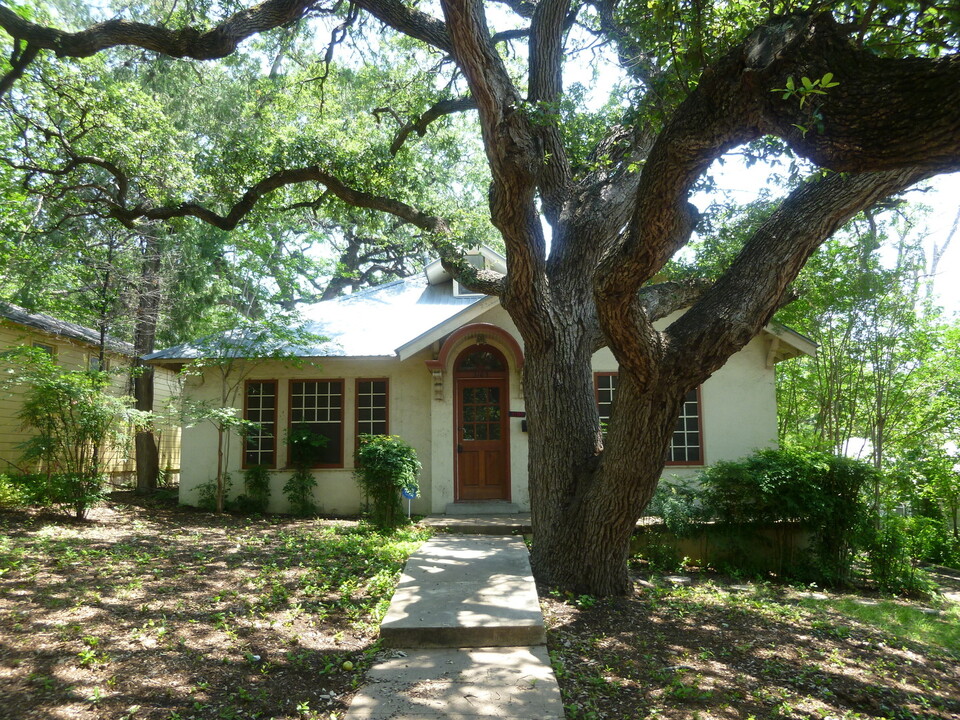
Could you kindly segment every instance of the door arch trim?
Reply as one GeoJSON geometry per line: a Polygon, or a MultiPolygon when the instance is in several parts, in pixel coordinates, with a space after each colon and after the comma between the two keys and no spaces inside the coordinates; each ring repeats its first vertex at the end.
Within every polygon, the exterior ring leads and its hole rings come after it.
{"type": "Polygon", "coordinates": [[[491,323],[481,322],[465,325],[451,333],[444,341],[441,347],[436,360],[430,360],[426,362],[430,369],[446,369],[451,355],[457,347],[461,340],[468,338],[478,338],[493,339],[502,343],[510,355],[509,361],[519,373],[524,365],[524,355],[521,346],[511,334],[502,328],[491,323]]]}

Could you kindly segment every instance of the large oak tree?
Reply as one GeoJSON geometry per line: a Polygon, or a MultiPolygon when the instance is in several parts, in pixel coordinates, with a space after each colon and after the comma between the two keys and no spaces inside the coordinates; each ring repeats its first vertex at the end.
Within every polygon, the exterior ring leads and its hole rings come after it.
{"type": "Polygon", "coordinates": [[[466,286],[497,296],[518,327],[525,343],[524,385],[530,434],[529,479],[535,537],[532,560],[538,579],[576,591],[611,595],[629,590],[626,562],[629,535],[657,485],[681,398],[754,337],[787,299],[790,284],[811,254],[843,223],[880,200],[933,175],[960,169],[960,72],[956,18],[923,2],[847,2],[800,4],[538,0],[441,0],[437,8],[389,0],[357,0],[348,6],[322,0],[269,0],[221,18],[191,19],[178,9],[152,23],[116,18],[74,32],[33,22],[0,6],[0,24],[14,40],[2,89],[8,92],[44,53],[75,59],[133,46],[163,56],[207,61],[244,52],[244,40],[321,16],[341,18],[328,57],[351,52],[344,34],[375,22],[440,55],[451,80],[426,85],[423,98],[436,91],[435,101],[401,129],[390,151],[396,154],[439,118],[455,112],[475,112],[490,174],[489,215],[507,250],[507,274],[471,270],[452,250],[463,236],[457,222],[398,188],[375,182],[377,167],[353,174],[326,158],[286,153],[282,167],[265,157],[263,174],[235,189],[235,201],[219,204],[193,193],[175,202],[133,202],[118,189],[109,198],[109,215],[124,224],[191,217],[229,231],[244,221],[266,197],[294,186],[320,188],[325,198],[385,213],[423,231],[466,286]],[[713,160],[744,143],[759,143],[801,156],[823,169],[794,190],[756,231],[719,278],[709,284],[651,284],[673,255],[689,241],[699,218],[687,197],[713,160]],[[569,110],[564,81],[568,51],[587,36],[612,49],[633,84],[615,116],[608,110],[602,128],[569,110]],[[608,433],[602,438],[594,402],[590,357],[602,346],[610,347],[620,365],[620,382],[608,433]],[[652,323],[687,304],[691,309],[661,332],[652,323]],[[497,32],[490,24],[507,12],[520,23],[497,32]]]}

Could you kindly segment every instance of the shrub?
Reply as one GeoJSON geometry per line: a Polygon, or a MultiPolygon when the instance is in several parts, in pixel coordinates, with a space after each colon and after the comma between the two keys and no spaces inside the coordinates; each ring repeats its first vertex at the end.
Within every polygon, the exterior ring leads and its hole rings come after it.
{"type": "Polygon", "coordinates": [[[960,539],[953,536],[942,517],[931,517],[916,515],[905,519],[904,530],[907,536],[911,555],[915,559],[945,566],[956,568],[960,567],[960,539]]]}
{"type": "MultiPolygon", "coordinates": [[[[211,512],[217,512],[217,504],[218,484],[216,479],[211,479],[197,486],[196,490],[197,494],[197,508],[211,512]]],[[[223,496],[228,497],[232,483],[232,479],[230,473],[224,473],[222,480],[222,486],[223,496]]]]}
{"type": "Polygon", "coordinates": [[[265,513],[269,505],[270,493],[270,476],[267,467],[262,465],[256,465],[244,470],[244,488],[245,492],[236,499],[237,506],[240,511],[246,513],[265,513]]]}
{"type": "Polygon", "coordinates": [[[882,523],[868,534],[865,543],[870,570],[870,575],[880,589],[890,592],[908,594],[928,594],[935,587],[928,576],[916,566],[913,559],[917,550],[916,538],[911,532],[911,519],[893,515],[882,518],[882,523]]]}
{"type": "Polygon", "coordinates": [[[18,363],[12,381],[27,385],[18,417],[34,435],[21,446],[26,463],[40,463],[46,479],[30,491],[39,503],[69,507],[77,518],[84,517],[88,509],[102,498],[104,479],[101,464],[103,456],[110,443],[121,440],[123,420],[144,420],[142,415],[131,409],[129,400],[111,396],[107,391],[108,375],[102,372],[68,371],[59,367],[46,355],[29,347],[6,354],[6,360],[18,363]]]}
{"type": "Polygon", "coordinates": [[[21,476],[11,476],[6,474],[0,473],[0,508],[9,508],[20,507],[31,504],[21,476]]]}
{"type": "Polygon", "coordinates": [[[704,517],[704,508],[697,500],[697,490],[689,484],[682,482],[661,481],[656,490],[647,509],[649,515],[662,518],[665,527],[678,536],[683,536],[691,532],[704,517]]]}
{"type": "Polygon", "coordinates": [[[746,530],[750,524],[795,522],[812,532],[813,544],[805,567],[786,558],[783,573],[829,583],[839,583],[849,580],[855,550],[861,543],[861,537],[871,523],[871,513],[861,491],[873,484],[877,471],[865,463],[848,458],[796,448],[778,450],[761,450],[742,460],[718,463],[701,474],[702,500],[705,516],[746,530]]]}
{"type": "Polygon", "coordinates": [[[371,503],[370,520],[377,527],[394,527],[404,519],[400,493],[405,490],[414,497],[419,495],[418,477],[422,466],[413,447],[397,436],[373,435],[360,435],[355,457],[355,477],[362,491],[371,503]]]}
{"type": "Polygon", "coordinates": [[[304,517],[316,514],[318,509],[313,497],[313,492],[317,484],[312,472],[307,468],[297,468],[284,485],[283,492],[289,503],[291,513],[300,517],[304,517]]]}
{"type": "Polygon", "coordinates": [[[303,517],[316,514],[318,509],[313,497],[313,493],[317,483],[310,466],[318,451],[327,445],[327,437],[311,431],[307,426],[295,425],[288,431],[286,441],[291,449],[291,459],[295,469],[283,487],[283,492],[288,501],[292,514],[303,517]]]}

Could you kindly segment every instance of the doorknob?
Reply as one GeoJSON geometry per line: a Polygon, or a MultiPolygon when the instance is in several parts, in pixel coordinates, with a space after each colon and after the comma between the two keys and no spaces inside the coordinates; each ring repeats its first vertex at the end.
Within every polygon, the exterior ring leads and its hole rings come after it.
{"type": "Polygon", "coordinates": [[[458,453],[462,453],[463,451],[463,445],[458,443],[457,447],[457,451],[458,453]]]}

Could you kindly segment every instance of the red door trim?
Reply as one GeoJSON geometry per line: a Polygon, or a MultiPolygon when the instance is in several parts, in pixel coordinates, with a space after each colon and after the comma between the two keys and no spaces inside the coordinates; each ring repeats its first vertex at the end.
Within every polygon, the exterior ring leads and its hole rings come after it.
{"type": "Polygon", "coordinates": [[[509,367],[503,353],[495,347],[488,345],[472,345],[459,352],[453,367],[454,402],[452,415],[453,435],[454,502],[463,502],[461,495],[460,468],[458,446],[461,440],[460,431],[461,401],[462,381],[469,381],[473,382],[487,380],[494,382],[503,389],[500,403],[501,409],[501,434],[503,445],[503,495],[498,500],[512,501],[511,460],[511,445],[509,415],[510,398],[509,367]],[[478,377],[473,373],[460,371],[459,367],[463,358],[481,349],[494,353],[501,359],[506,370],[502,372],[491,372],[485,377],[478,377]]]}

